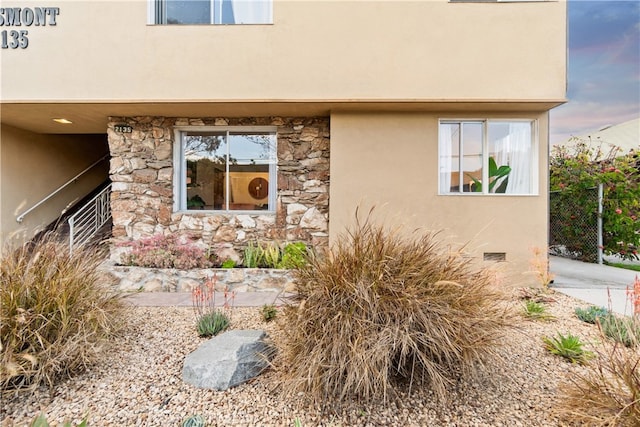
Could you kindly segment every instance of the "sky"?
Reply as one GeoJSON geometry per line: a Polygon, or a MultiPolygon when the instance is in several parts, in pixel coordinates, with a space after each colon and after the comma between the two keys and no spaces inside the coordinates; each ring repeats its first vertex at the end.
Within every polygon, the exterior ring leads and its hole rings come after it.
{"type": "Polygon", "coordinates": [[[568,0],[568,82],[567,103],[551,110],[550,135],[552,144],[562,142],[572,136],[580,136],[608,125],[614,125],[640,117],[640,0],[608,1],[580,0],[568,0]]]}

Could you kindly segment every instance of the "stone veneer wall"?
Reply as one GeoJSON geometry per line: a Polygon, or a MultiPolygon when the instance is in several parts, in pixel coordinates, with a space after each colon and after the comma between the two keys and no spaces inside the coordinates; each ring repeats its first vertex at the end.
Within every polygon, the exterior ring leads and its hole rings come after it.
{"type": "Polygon", "coordinates": [[[159,234],[178,233],[201,247],[211,248],[223,259],[240,260],[243,248],[251,241],[275,241],[279,242],[302,241],[315,248],[325,248],[328,244],[329,168],[329,118],[176,118],[154,117],[112,117],[108,125],[108,138],[111,156],[110,173],[112,187],[113,241],[111,259],[117,262],[125,249],[117,244],[159,234]],[[173,212],[173,172],[174,126],[277,126],[277,191],[276,214],[257,213],[240,215],[193,211],[173,212]],[[115,124],[131,125],[132,133],[114,132],[115,124]]]}

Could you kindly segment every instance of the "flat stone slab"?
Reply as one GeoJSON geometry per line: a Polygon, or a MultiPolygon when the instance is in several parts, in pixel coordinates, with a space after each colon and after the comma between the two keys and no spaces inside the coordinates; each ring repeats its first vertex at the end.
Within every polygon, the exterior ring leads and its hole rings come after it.
{"type": "Polygon", "coordinates": [[[266,342],[266,332],[262,330],[231,330],[214,337],[202,344],[185,358],[182,375],[185,382],[199,388],[219,390],[225,390],[243,383],[259,375],[266,367],[275,354],[275,348],[266,342]]]}

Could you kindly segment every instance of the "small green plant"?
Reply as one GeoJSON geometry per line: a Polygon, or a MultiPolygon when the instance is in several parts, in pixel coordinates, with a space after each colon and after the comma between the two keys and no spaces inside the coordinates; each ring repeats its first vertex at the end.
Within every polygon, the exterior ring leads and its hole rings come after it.
{"type": "Polygon", "coordinates": [[[231,311],[235,297],[235,291],[230,293],[227,287],[224,291],[224,301],[221,309],[216,307],[215,298],[215,291],[216,275],[192,291],[192,303],[196,317],[196,326],[198,333],[201,337],[207,337],[214,336],[228,328],[231,320],[231,311]]]}
{"type": "Polygon", "coordinates": [[[577,336],[571,334],[563,335],[559,332],[556,337],[551,338],[547,337],[542,338],[546,348],[551,353],[562,357],[574,363],[584,364],[593,357],[593,353],[583,349],[583,344],[577,336]]]}
{"type": "Polygon", "coordinates": [[[609,315],[609,311],[603,307],[591,306],[585,309],[584,308],[576,307],[574,311],[576,315],[581,321],[592,324],[596,323],[598,318],[601,318],[609,315]]]}
{"type": "Polygon", "coordinates": [[[275,319],[277,315],[277,308],[272,304],[266,304],[262,306],[261,311],[263,319],[265,322],[269,322],[275,319]]]}
{"type": "Polygon", "coordinates": [[[262,252],[260,246],[253,243],[254,242],[250,242],[247,246],[244,251],[244,258],[243,263],[245,267],[250,268],[256,268],[260,265],[262,256],[261,257],[262,252]]]}
{"type": "Polygon", "coordinates": [[[525,317],[535,320],[552,320],[556,318],[547,312],[547,309],[545,305],[531,300],[526,300],[523,305],[523,310],[525,317]]]}
{"type": "Polygon", "coordinates": [[[235,268],[236,266],[236,262],[232,259],[226,259],[221,265],[221,267],[226,269],[235,268]]]}
{"type": "Polygon", "coordinates": [[[608,315],[600,318],[599,317],[598,322],[603,334],[607,337],[628,347],[633,348],[637,346],[640,342],[640,320],[630,317],[623,316],[621,317],[611,314],[608,315]]]}
{"type": "Polygon", "coordinates": [[[181,427],[203,427],[207,424],[203,416],[199,415],[192,415],[184,420],[181,425],[183,426],[181,427]]]}
{"type": "MultiPolygon", "coordinates": [[[[49,427],[50,425],[46,417],[42,412],[30,423],[30,427],[49,427]]],[[[87,416],[75,427],[87,427],[87,416]]],[[[62,427],[72,427],[72,425],[69,421],[65,421],[62,425],[62,427]]]]}
{"type": "Polygon", "coordinates": [[[296,418],[294,421],[294,427],[302,427],[302,422],[298,419],[300,418],[296,418]]]}
{"type": "Polygon", "coordinates": [[[301,268],[307,264],[308,248],[304,242],[297,242],[293,243],[290,243],[285,246],[282,252],[282,258],[278,266],[279,268],[290,269],[301,268]]]}
{"type": "Polygon", "coordinates": [[[264,267],[273,268],[278,268],[280,261],[281,255],[281,251],[279,246],[275,243],[270,242],[259,247],[261,248],[262,256],[264,267]]]}

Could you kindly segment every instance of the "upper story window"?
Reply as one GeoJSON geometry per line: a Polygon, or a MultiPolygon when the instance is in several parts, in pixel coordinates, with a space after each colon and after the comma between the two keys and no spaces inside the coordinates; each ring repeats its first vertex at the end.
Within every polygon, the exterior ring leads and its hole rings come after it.
{"type": "Polygon", "coordinates": [[[530,120],[441,120],[439,127],[439,194],[502,194],[527,195],[536,193],[537,175],[537,154],[534,127],[535,122],[530,120]]]}
{"type": "Polygon", "coordinates": [[[232,127],[222,131],[218,128],[212,130],[199,128],[184,128],[177,130],[175,166],[175,210],[239,211],[275,211],[277,181],[276,168],[276,129],[271,127],[267,128],[251,127],[232,127]]]}
{"type": "Polygon", "coordinates": [[[150,23],[155,24],[177,25],[192,24],[272,24],[272,0],[150,0],[150,23]]]}

